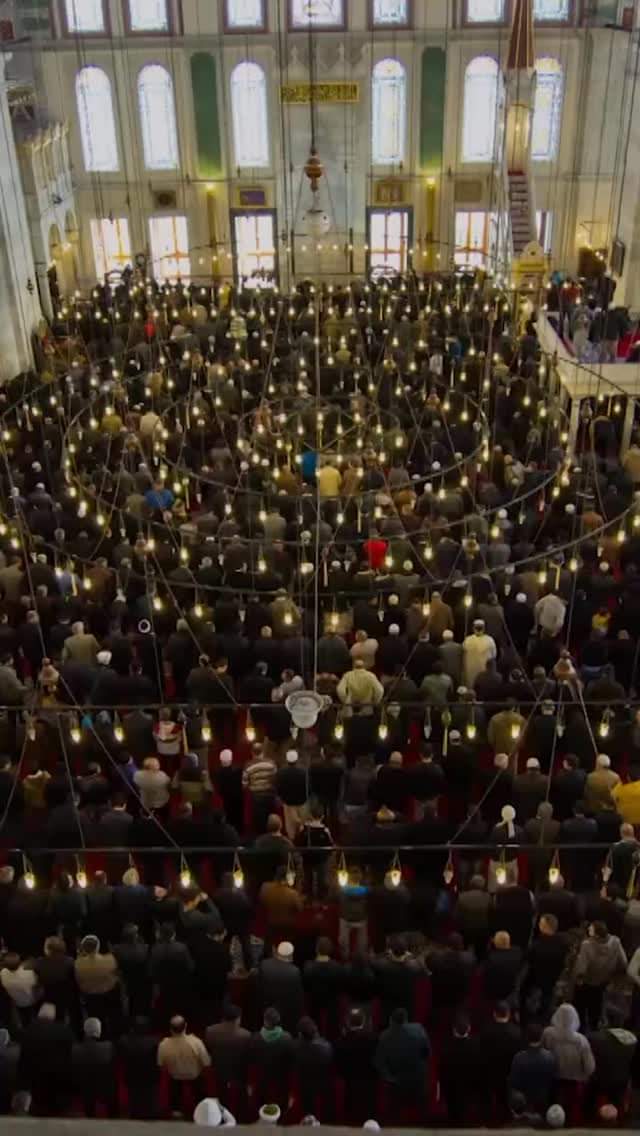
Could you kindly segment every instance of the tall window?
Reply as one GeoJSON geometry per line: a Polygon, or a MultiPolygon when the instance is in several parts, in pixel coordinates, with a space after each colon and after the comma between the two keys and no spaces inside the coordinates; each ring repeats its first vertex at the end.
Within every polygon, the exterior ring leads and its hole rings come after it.
{"type": "Polygon", "coordinates": [[[545,254],[549,255],[551,253],[553,226],[553,213],[550,211],[543,210],[541,211],[536,211],[536,225],[537,239],[545,254]]]}
{"type": "Polygon", "coordinates": [[[269,143],[265,71],[257,64],[252,62],[242,62],[235,67],[231,76],[231,98],[235,159],[237,167],[265,167],[269,165],[269,143]]]}
{"type": "Polygon", "coordinates": [[[103,0],[65,0],[64,10],[68,32],[80,34],[98,34],[106,31],[104,5],[103,0]]]}
{"type": "Polygon", "coordinates": [[[263,30],[265,25],[264,0],[226,0],[225,16],[226,20],[226,29],[231,30],[263,30]]]}
{"type": "Polygon", "coordinates": [[[536,61],[536,87],[532,128],[532,158],[538,160],[552,160],[557,156],[562,112],[563,94],[563,70],[560,62],[552,58],[541,58],[536,61]]]}
{"type": "Polygon", "coordinates": [[[129,25],[131,32],[170,32],[170,21],[168,5],[168,0],[128,0],[129,25]]]}
{"type": "Polygon", "coordinates": [[[138,95],[145,162],[146,168],[152,170],[169,170],[178,168],[178,149],[175,104],[172,77],[163,66],[152,64],[143,68],[138,77],[138,95]]]}
{"type": "Polygon", "coordinates": [[[243,278],[246,285],[251,286],[265,281],[264,273],[267,279],[272,278],[275,270],[276,240],[273,214],[248,213],[234,216],[234,232],[236,256],[236,271],[238,276],[243,278]]]}
{"type": "Polygon", "coordinates": [[[186,216],[156,216],[149,219],[150,243],[154,277],[158,280],[174,279],[179,277],[183,280],[188,280],[191,272],[191,266],[188,241],[188,229],[186,216]]]}
{"type": "Polygon", "coordinates": [[[390,273],[401,273],[406,270],[408,259],[409,225],[409,212],[405,209],[399,210],[372,210],[369,216],[369,259],[370,269],[373,275],[382,275],[390,273]]]}
{"type": "Polygon", "coordinates": [[[105,274],[115,271],[122,271],[132,260],[131,246],[128,220],[124,218],[111,219],[104,218],[100,219],[92,219],[90,223],[91,236],[97,279],[102,280],[105,274]]]}
{"type": "Polygon", "coordinates": [[[103,70],[94,66],[89,66],[82,69],[76,77],[76,99],[85,167],[88,172],[113,172],[119,169],[118,147],[110,79],[103,70]]]}
{"type": "Polygon", "coordinates": [[[341,27],[344,22],[344,0],[291,0],[291,24],[293,28],[324,27],[341,27]]]}
{"type": "Polygon", "coordinates": [[[455,217],[455,242],[454,257],[455,263],[461,266],[484,267],[488,261],[495,260],[497,249],[498,225],[498,216],[496,212],[476,211],[457,211],[455,217]]]}
{"type": "Polygon", "coordinates": [[[569,19],[570,11],[570,0],[534,0],[533,7],[534,20],[541,21],[564,22],[569,19]]]}
{"type": "Polygon", "coordinates": [[[392,59],[385,59],[374,65],[372,77],[372,159],[374,163],[390,165],[403,162],[405,154],[406,114],[406,76],[405,69],[399,61],[392,59]]]}
{"type": "Polygon", "coordinates": [[[409,19],[409,0],[372,0],[373,5],[372,14],[372,21],[374,26],[407,26],[409,19]]]}
{"type": "Polygon", "coordinates": [[[503,22],[505,17],[505,0],[467,0],[466,19],[468,23],[494,23],[503,22]]]}
{"type": "Polygon", "coordinates": [[[470,61],[465,71],[462,155],[463,161],[491,161],[496,154],[499,99],[502,86],[498,64],[495,59],[488,56],[479,56],[470,61]]]}

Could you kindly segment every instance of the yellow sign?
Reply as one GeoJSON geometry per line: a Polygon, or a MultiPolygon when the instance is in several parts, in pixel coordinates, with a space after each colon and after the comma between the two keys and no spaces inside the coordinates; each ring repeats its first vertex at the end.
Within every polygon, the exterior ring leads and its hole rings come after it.
{"type": "Polygon", "coordinates": [[[408,199],[409,191],[409,185],[406,180],[396,179],[386,179],[374,183],[374,203],[378,205],[396,205],[405,203],[408,199]]]}
{"type": "MultiPolygon", "coordinates": [[[[313,94],[314,102],[321,103],[355,103],[359,101],[359,82],[335,82],[321,83],[313,83],[313,94]]],[[[311,100],[311,84],[307,82],[287,84],[281,85],[281,98],[284,103],[297,104],[308,104],[311,100]]]]}

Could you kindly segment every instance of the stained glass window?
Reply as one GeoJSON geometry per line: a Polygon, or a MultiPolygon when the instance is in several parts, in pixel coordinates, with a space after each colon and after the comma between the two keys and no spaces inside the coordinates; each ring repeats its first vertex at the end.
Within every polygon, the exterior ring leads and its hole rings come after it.
{"type": "Polygon", "coordinates": [[[291,23],[293,28],[321,27],[329,27],[342,26],[344,19],[344,0],[291,0],[291,23]]]}
{"type": "Polygon", "coordinates": [[[409,13],[408,6],[409,0],[373,0],[373,24],[376,26],[404,26],[408,23],[409,13]]]}
{"type": "Polygon", "coordinates": [[[131,30],[137,32],[161,32],[170,30],[168,0],[129,0],[129,20],[131,30]]]}
{"type": "Polygon", "coordinates": [[[65,11],[67,28],[69,32],[81,34],[86,33],[100,33],[105,31],[105,17],[103,0],[65,0],[65,11]]]}

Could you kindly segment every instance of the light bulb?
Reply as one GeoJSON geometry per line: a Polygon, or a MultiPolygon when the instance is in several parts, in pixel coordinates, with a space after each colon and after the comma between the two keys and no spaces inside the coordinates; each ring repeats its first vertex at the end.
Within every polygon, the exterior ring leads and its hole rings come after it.
{"type": "Polygon", "coordinates": [[[233,884],[236,889],[241,889],[244,885],[244,875],[243,871],[241,867],[236,867],[233,872],[233,884]]]}
{"type": "Polygon", "coordinates": [[[155,611],[160,612],[163,607],[163,603],[161,597],[157,596],[154,596],[153,601],[153,607],[155,611]]]}
{"type": "Polygon", "coordinates": [[[550,866],[548,873],[548,879],[550,884],[553,885],[557,882],[560,876],[560,872],[558,866],[550,866]]]}
{"type": "Polygon", "coordinates": [[[251,742],[255,741],[256,736],[256,732],[253,726],[250,725],[245,728],[245,734],[247,741],[251,742]]]}
{"type": "MultiPolygon", "coordinates": [[[[258,566],[258,571],[262,573],[266,571],[267,565],[265,560],[262,556],[258,560],[257,568],[258,566]]],[[[285,615],[285,623],[286,621],[286,613],[285,615]]]]}
{"type": "Polygon", "coordinates": [[[609,735],[610,729],[608,721],[604,720],[599,724],[598,733],[601,738],[607,738],[609,735]]]}
{"type": "Polygon", "coordinates": [[[81,740],[82,736],[80,728],[77,726],[73,726],[70,732],[70,736],[71,740],[74,744],[79,744],[81,740]]]}
{"type": "Polygon", "coordinates": [[[28,870],[24,875],[23,880],[24,878],[25,887],[30,890],[34,890],[36,882],[34,874],[32,870],[28,870]]]}
{"type": "Polygon", "coordinates": [[[122,743],[124,740],[124,731],[122,725],[117,725],[114,729],[114,738],[118,743],[122,743]]]}
{"type": "Polygon", "coordinates": [[[447,886],[451,884],[453,880],[454,876],[454,870],[451,861],[448,861],[443,871],[443,880],[447,886]]]}
{"type": "Polygon", "coordinates": [[[507,872],[505,866],[499,865],[496,870],[495,876],[498,886],[503,886],[506,884],[507,876],[507,872]]]}
{"type": "Polygon", "coordinates": [[[182,563],[188,562],[189,558],[189,552],[187,548],[183,547],[180,550],[180,559],[182,563]]]}
{"type": "Polygon", "coordinates": [[[186,889],[190,887],[192,880],[191,873],[187,867],[180,872],[180,886],[186,889]]]}
{"type": "Polygon", "coordinates": [[[342,723],[336,723],[334,730],[334,738],[337,740],[342,740],[344,736],[344,727],[342,723]]]}
{"type": "Polygon", "coordinates": [[[76,882],[79,888],[86,889],[88,882],[87,875],[85,871],[81,869],[76,874],[76,882]]]}
{"type": "Polygon", "coordinates": [[[196,603],[193,610],[194,614],[196,618],[201,619],[203,615],[203,609],[201,603],[196,603]]]}
{"type": "Polygon", "coordinates": [[[378,736],[381,740],[385,740],[388,735],[388,726],[384,723],[380,723],[378,730],[378,736]]]}
{"type": "Polygon", "coordinates": [[[345,888],[348,884],[349,880],[349,876],[348,872],[346,868],[340,868],[337,873],[337,877],[338,883],[341,888],[345,888]]]}
{"type": "Polygon", "coordinates": [[[423,616],[428,617],[430,612],[430,603],[428,602],[424,602],[422,606],[422,612],[423,616]]]}
{"type": "Polygon", "coordinates": [[[469,740],[474,740],[477,734],[477,726],[473,723],[468,723],[466,729],[466,735],[469,740]]]}
{"type": "Polygon", "coordinates": [[[400,868],[392,868],[389,873],[390,881],[394,887],[398,887],[400,885],[402,878],[402,874],[400,868]]]}
{"type": "Polygon", "coordinates": [[[210,725],[206,724],[201,727],[201,735],[202,741],[206,743],[210,743],[212,739],[212,733],[210,725]]]}
{"type": "Polygon", "coordinates": [[[511,738],[515,740],[519,738],[521,730],[519,723],[514,722],[511,726],[511,738]]]}
{"type": "Polygon", "coordinates": [[[576,572],[578,568],[578,561],[576,557],[571,557],[568,563],[568,567],[571,572],[576,572]]]}
{"type": "Polygon", "coordinates": [[[472,598],[470,594],[466,594],[463,599],[463,603],[466,608],[470,608],[472,605],[472,598]]]}

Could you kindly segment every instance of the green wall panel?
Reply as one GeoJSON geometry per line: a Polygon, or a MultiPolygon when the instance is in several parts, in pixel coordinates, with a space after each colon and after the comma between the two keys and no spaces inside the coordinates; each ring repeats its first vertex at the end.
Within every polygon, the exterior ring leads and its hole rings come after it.
{"type": "Polygon", "coordinates": [[[423,50],[422,61],[421,89],[420,140],[420,166],[425,173],[436,173],[442,168],[443,154],[445,95],[446,63],[445,51],[438,47],[428,47],[423,50]]]}
{"type": "Polygon", "coordinates": [[[216,61],[210,53],[198,52],[191,56],[191,73],[195,118],[199,175],[204,178],[214,178],[222,175],[222,158],[216,70],[216,61]]]}

